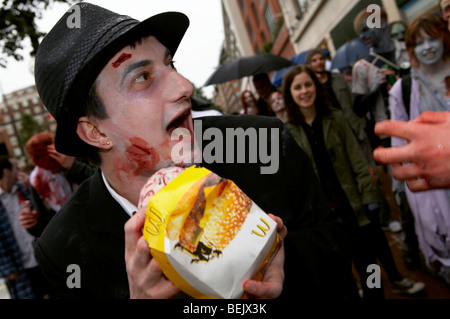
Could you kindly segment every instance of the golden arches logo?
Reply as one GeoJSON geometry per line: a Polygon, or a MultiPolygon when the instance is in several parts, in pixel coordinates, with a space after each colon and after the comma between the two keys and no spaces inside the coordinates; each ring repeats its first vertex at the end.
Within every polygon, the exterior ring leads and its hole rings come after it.
{"type": "Polygon", "coordinates": [[[260,231],[260,232],[257,230],[252,230],[252,233],[256,235],[261,237],[265,237],[267,234],[266,232],[270,230],[271,229],[269,224],[262,218],[259,219],[264,223],[265,227],[259,224],[258,223],[257,227],[260,231]]]}
{"type": "Polygon", "coordinates": [[[164,219],[159,211],[152,207],[151,206],[149,210],[147,213],[147,220],[148,222],[146,227],[146,231],[150,234],[154,236],[157,236],[160,232],[164,222],[164,219]]]}

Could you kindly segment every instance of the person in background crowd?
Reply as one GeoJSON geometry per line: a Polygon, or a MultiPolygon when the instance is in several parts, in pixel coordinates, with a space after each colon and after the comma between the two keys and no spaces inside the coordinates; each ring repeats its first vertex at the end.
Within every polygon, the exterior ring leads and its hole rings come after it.
{"type": "Polygon", "coordinates": [[[256,99],[252,92],[249,90],[243,90],[241,94],[241,99],[242,109],[240,114],[250,114],[257,115],[259,114],[259,110],[256,99]]]}
{"type": "Polygon", "coordinates": [[[315,73],[319,80],[325,87],[330,99],[332,106],[342,110],[347,120],[355,135],[369,165],[373,176],[377,183],[377,189],[381,201],[380,208],[381,224],[391,231],[396,232],[401,230],[401,224],[392,218],[389,204],[383,191],[381,182],[374,159],[372,154],[373,150],[366,132],[366,118],[357,116],[353,110],[353,99],[352,94],[345,79],[342,74],[326,71],[325,65],[326,57],[322,50],[318,49],[311,49],[306,56],[306,62],[315,73]]]}
{"type": "Polygon", "coordinates": [[[34,250],[32,244],[35,238],[23,228],[19,220],[21,210],[26,209],[30,209],[29,205],[30,195],[28,190],[24,188],[22,184],[18,183],[17,176],[19,169],[16,161],[8,158],[7,156],[0,156],[0,247],[0,276],[6,278],[12,297],[19,299],[30,299],[34,298],[41,299],[51,294],[48,284],[44,278],[39,266],[34,255],[34,250]]]}
{"type": "Polygon", "coordinates": [[[334,109],[325,91],[325,87],[320,83],[315,74],[309,67],[300,65],[294,67],[285,74],[282,85],[283,95],[289,116],[288,128],[297,142],[308,155],[318,176],[329,204],[345,223],[353,237],[354,245],[354,259],[355,267],[360,275],[364,298],[379,298],[384,296],[383,289],[372,289],[367,286],[367,269],[368,265],[375,263],[377,257],[387,273],[394,292],[414,294],[424,289],[424,284],[404,277],[400,274],[396,266],[388,243],[379,223],[379,197],[366,160],[352,131],[341,110],[334,109]]]}
{"type": "Polygon", "coordinates": [[[440,0],[440,6],[441,16],[447,25],[447,30],[450,31],[450,0],[440,0]]]}
{"type": "Polygon", "coordinates": [[[270,99],[271,93],[277,90],[272,84],[267,74],[263,72],[263,74],[254,75],[252,79],[253,84],[259,96],[259,100],[258,98],[257,103],[259,113],[257,114],[266,116],[269,115],[274,115],[270,107],[270,99]]]}
{"type": "Polygon", "coordinates": [[[396,63],[400,68],[405,70],[410,68],[410,60],[405,43],[405,39],[407,27],[406,23],[402,21],[397,21],[390,23],[387,27],[387,31],[392,39],[393,39],[393,43],[395,47],[396,57],[396,63]]]}
{"type": "Polygon", "coordinates": [[[276,117],[280,119],[283,123],[286,123],[288,119],[287,111],[285,107],[283,97],[281,93],[277,91],[276,91],[271,94],[270,103],[271,110],[273,111],[276,117]]]}
{"type": "Polygon", "coordinates": [[[381,10],[381,28],[370,28],[367,24],[367,18],[371,14],[364,9],[356,16],[354,23],[354,28],[358,35],[362,38],[369,49],[383,58],[378,60],[376,63],[371,63],[375,58],[370,55],[357,61],[353,66],[352,83],[352,91],[354,98],[354,110],[357,115],[366,118],[366,132],[374,149],[380,145],[389,145],[390,141],[388,138],[379,138],[373,134],[373,127],[375,123],[389,118],[388,105],[388,88],[387,77],[396,75],[394,71],[385,67],[387,61],[395,65],[398,54],[395,50],[395,39],[392,39],[386,29],[387,15],[383,7],[381,10]]]}
{"type": "MultiPolygon", "coordinates": [[[[390,91],[390,108],[392,121],[409,121],[418,118],[421,113],[428,111],[450,111],[450,98],[445,96],[446,92],[445,78],[450,74],[450,34],[445,23],[437,16],[425,15],[414,20],[408,29],[406,37],[407,48],[410,54],[413,67],[410,78],[399,79],[390,91]]],[[[410,220],[408,227],[415,228],[421,250],[425,258],[427,266],[449,285],[450,282],[450,190],[434,190],[418,193],[413,193],[406,187],[404,182],[396,182],[395,196],[406,196],[412,211],[410,219],[402,214],[402,220],[410,220]]],[[[405,245],[409,245],[409,251],[415,252],[411,256],[418,265],[417,238],[411,242],[404,240],[405,245]]],[[[392,136],[392,147],[405,145],[408,141],[392,136]]]]}
{"type": "Polygon", "coordinates": [[[43,230],[49,222],[71,195],[78,185],[91,176],[95,172],[96,168],[73,157],[64,155],[56,151],[54,145],[54,134],[50,132],[41,132],[32,136],[27,142],[25,146],[25,150],[28,156],[35,166],[30,175],[31,202],[35,210],[22,210],[20,218],[23,227],[35,237],[39,237],[43,230]]]}

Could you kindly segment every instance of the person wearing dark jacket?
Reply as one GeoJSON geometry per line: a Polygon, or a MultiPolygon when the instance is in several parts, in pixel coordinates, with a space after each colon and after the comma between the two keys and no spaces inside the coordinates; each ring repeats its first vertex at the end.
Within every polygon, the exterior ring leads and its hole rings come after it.
{"type": "MultiPolygon", "coordinates": [[[[193,163],[186,159],[177,163],[171,156],[172,148],[180,143],[189,148],[194,142],[194,124],[191,117],[190,99],[193,91],[192,84],[175,70],[172,58],[190,22],[182,13],[170,12],[159,14],[141,22],[84,2],[77,4],[86,24],[81,28],[68,29],[66,23],[70,10],[45,37],[38,49],[35,67],[36,86],[43,102],[58,122],[55,145],[57,151],[66,155],[90,157],[101,169],[80,186],[52,220],[36,243],[36,257],[60,298],[170,298],[180,292],[164,275],[151,255],[142,233],[146,209],[136,209],[140,191],[151,175],[161,168],[176,165],[187,166],[193,163]],[[74,266],[81,270],[80,288],[69,288],[67,270],[74,266]],[[184,129],[192,138],[180,140],[171,136],[176,129],[184,129]]],[[[249,280],[244,283],[243,290],[257,297],[275,298],[282,294],[294,298],[301,296],[345,298],[346,294],[341,291],[341,271],[348,262],[346,251],[347,237],[337,216],[330,214],[307,157],[295,143],[281,122],[275,118],[219,116],[199,120],[204,130],[195,132],[195,138],[204,140],[202,146],[207,147],[210,140],[201,132],[212,131],[226,135],[230,128],[256,129],[260,147],[271,147],[275,171],[263,175],[260,170],[267,165],[267,156],[260,156],[257,161],[214,161],[204,161],[205,166],[225,178],[230,178],[267,213],[278,214],[277,222],[280,235],[284,232],[280,216],[291,230],[286,238],[286,263],[283,248],[276,256],[261,282],[249,280]]],[[[225,139],[221,150],[231,153],[225,139]]]]}

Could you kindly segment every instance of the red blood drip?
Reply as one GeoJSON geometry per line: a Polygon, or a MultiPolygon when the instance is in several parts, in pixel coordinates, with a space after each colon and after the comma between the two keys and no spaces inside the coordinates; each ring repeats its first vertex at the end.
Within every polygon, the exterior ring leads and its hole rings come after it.
{"type": "Polygon", "coordinates": [[[112,63],[112,66],[115,68],[119,67],[121,63],[122,63],[128,59],[132,57],[132,55],[131,54],[123,53],[122,53],[117,60],[112,63]]]}

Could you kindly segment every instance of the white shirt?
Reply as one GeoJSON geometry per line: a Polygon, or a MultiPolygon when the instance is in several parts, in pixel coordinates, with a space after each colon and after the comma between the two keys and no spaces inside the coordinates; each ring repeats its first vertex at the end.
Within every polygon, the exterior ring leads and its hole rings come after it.
{"type": "Polygon", "coordinates": [[[111,195],[119,204],[130,217],[132,217],[134,213],[138,211],[137,207],[128,200],[122,196],[120,195],[112,188],[104,175],[103,171],[102,173],[102,177],[107,189],[111,195]]]}

